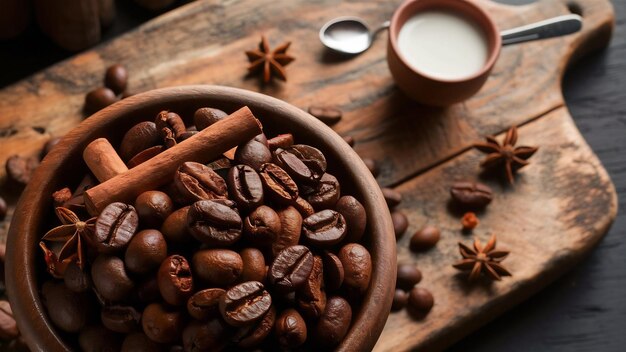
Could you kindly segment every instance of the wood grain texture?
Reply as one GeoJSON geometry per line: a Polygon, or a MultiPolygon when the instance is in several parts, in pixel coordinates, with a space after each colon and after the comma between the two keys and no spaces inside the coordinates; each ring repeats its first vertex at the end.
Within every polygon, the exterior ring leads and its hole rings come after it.
{"type": "MultiPolygon", "coordinates": [[[[373,24],[388,18],[398,2],[364,3],[340,3],[327,1],[311,4],[294,1],[278,4],[260,1],[253,6],[243,1],[221,5],[210,2],[198,2],[170,13],[113,42],[76,57],[0,92],[0,127],[8,126],[9,137],[0,141],[0,163],[17,149],[36,154],[50,134],[62,134],[81,120],[81,106],[84,92],[98,85],[106,65],[119,61],[125,62],[131,73],[131,89],[140,90],[185,83],[216,83],[258,90],[303,107],[318,102],[337,104],[346,111],[345,117],[335,128],[339,133],[353,135],[357,141],[356,150],[362,155],[380,160],[382,169],[381,183],[402,188],[437,170],[436,165],[452,163],[464,158],[470,144],[484,134],[499,133],[512,124],[529,124],[522,131],[524,139],[527,129],[556,113],[558,125],[573,126],[564,104],[560,88],[561,76],[571,57],[576,59],[607,44],[612,27],[611,5],[605,1],[595,0],[582,3],[585,22],[583,32],[570,37],[506,47],[489,81],[477,96],[465,103],[444,110],[423,107],[409,101],[393,86],[384,57],[386,43],[380,39],[365,55],[349,60],[342,60],[326,53],[317,41],[317,29],[324,21],[340,14],[357,14],[373,24]],[[295,41],[290,51],[298,60],[288,67],[289,83],[260,86],[258,79],[245,77],[243,50],[256,46],[260,33],[267,33],[274,45],[287,39],[295,41]],[[46,127],[46,133],[40,135],[32,126],[46,127]],[[29,121],[18,121],[17,115],[31,117],[29,121]]],[[[614,192],[604,170],[576,132],[579,153],[588,152],[588,163],[611,195],[608,210],[593,220],[598,226],[589,228],[578,247],[563,248],[565,261],[548,263],[563,266],[563,271],[581,257],[572,255],[588,248],[599,239],[616,213],[614,192]]],[[[515,296],[508,285],[521,288],[529,295],[555,278],[560,272],[545,276],[541,282],[525,280],[525,270],[497,291],[510,299],[485,309],[486,314],[472,321],[471,327],[462,319],[455,323],[459,330],[445,336],[445,342],[450,343],[526,297],[515,296]]],[[[543,1],[535,4],[517,8],[483,2],[502,29],[567,12],[565,1],[543,1]]],[[[422,263],[443,258],[447,261],[456,259],[456,248],[447,256],[429,255],[412,258],[422,263]]],[[[417,214],[428,208],[425,201],[405,208],[406,213],[417,214]]],[[[422,331],[434,318],[422,322],[405,321],[404,325],[422,331]]],[[[532,222],[568,222],[570,218],[543,217],[532,222]]],[[[505,209],[490,209],[489,217],[506,218],[505,209]]],[[[393,345],[401,349],[416,345],[413,333],[402,345],[393,345]]],[[[441,347],[442,335],[435,335],[425,343],[441,347]]],[[[539,154],[524,174],[530,174],[533,166],[541,164],[539,154]]],[[[427,278],[437,279],[432,269],[424,270],[427,278]]],[[[466,174],[460,166],[455,175],[474,175],[474,169],[466,174]]],[[[518,197],[518,190],[508,193],[509,200],[518,197]]],[[[578,215],[580,208],[572,207],[570,217],[578,215]]],[[[558,154],[553,161],[568,156],[558,154]]],[[[427,216],[441,216],[430,212],[427,216]]]]}

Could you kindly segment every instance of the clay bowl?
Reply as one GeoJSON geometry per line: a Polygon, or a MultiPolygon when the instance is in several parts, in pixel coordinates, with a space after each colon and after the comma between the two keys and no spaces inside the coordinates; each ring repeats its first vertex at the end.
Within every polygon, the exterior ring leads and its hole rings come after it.
{"type": "Polygon", "coordinates": [[[44,279],[48,279],[38,242],[49,226],[52,217],[51,194],[62,187],[77,185],[87,168],[81,158],[83,148],[91,141],[100,137],[108,137],[114,145],[118,145],[124,132],[139,121],[151,119],[162,109],[169,109],[183,116],[192,116],[196,109],[205,106],[215,107],[230,113],[245,105],[260,119],[268,136],[288,132],[293,133],[298,142],[310,144],[322,150],[328,159],[329,167],[342,183],[342,189],[358,198],[367,210],[368,226],[365,245],[371,252],[373,263],[372,281],[359,311],[354,313],[353,323],[345,339],[337,350],[344,351],[363,351],[372,349],[382,330],[390,309],[396,278],[396,247],[390,215],[377,183],[359,157],[336,133],[319,121],[296,107],[272,97],[239,89],[215,86],[185,86],[154,90],[127,98],[91,116],[65,136],[41,164],[19,201],[9,233],[6,263],[7,287],[13,310],[21,331],[32,350],[61,351],[71,348],[63,340],[64,335],[58,332],[51,323],[40,298],[39,289],[44,279]]]}

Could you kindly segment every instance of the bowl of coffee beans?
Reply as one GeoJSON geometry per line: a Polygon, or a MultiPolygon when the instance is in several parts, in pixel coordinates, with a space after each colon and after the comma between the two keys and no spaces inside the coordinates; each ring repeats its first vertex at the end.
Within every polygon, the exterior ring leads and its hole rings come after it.
{"type": "Polygon", "coordinates": [[[335,132],[305,112],[278,99],[239,89],[215,86],[186,86],[161,89],[132,96],[97,112],[69,133],[45,158],[20,198],[9,234],[7,253],[7,290],[21,331],[32,350],[133,351],[303,350],[371,351],[386,321],[392,301],[396,274],[395,240],[390,215],[378,185],[356,153],[335,132]]]}

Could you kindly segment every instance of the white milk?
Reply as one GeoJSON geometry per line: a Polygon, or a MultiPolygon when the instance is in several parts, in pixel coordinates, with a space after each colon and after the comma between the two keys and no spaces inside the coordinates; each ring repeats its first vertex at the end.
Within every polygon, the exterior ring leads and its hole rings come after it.
{"type": "Polygon", "coordinates": [[[483,31],[478,25],[462,17],[449,12],[431,10],[419,13],[408,19],[402,27],[398,36],[398,42],[399,50],[405,61],[416,70],[437,78],[448,79],[460,79],[470,76],[483,68],[486,62],[488,54],[488,44],[483,31]]]}

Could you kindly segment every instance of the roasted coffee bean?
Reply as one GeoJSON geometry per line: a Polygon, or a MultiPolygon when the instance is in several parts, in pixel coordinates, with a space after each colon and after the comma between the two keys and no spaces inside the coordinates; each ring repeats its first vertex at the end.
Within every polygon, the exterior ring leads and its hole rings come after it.
{"type": "Polygon", "coordinates": [[[285,149],[277,149],[275,152],[275,163],[285,170],[295,181],[313,185],[317,183],[325,172],[327,167],[326,159],[322,153],[316,148],[306,145],[294,145],[285,149]]]}
{"type": "Polygon", "coordinates": [[[402,199],[402,195],[397,191],[391,188],[383,187],[381,190],[384,198],[390,210],[391,209],[392,209],[401,203],[402,199]]]}
{"type": "Polygon", "coordinates": [[[42,287],[42,298],[47,309],[50,320],[61,330],[67,332],[75,333],[81,330],[86,324],[90,311],[88,298],[85,293],[76,293],[71,291],[62,283],[58,282],[48,281],[42,287]]]}
{"type": "Polygon", "coordinates": [[[242,227],[242,221],[235,207],[235,203],[229,200],[206,200],[194,203],[189,209],[187,219],[188,228],[194,238],[202,242],[212,246],[228,246],[233,244],[241,237],[242,227]]]}
{"type": "Polygon", "coordinates": [[[283,292],[289,292],[294,291],[303,286],[308,278],[313,268],[313,256],[311,252],[307,247],[300,245],[295,245],[284,249],[278,254],[269,268],[268,277],[271,284],[275,286],[278,291],[283,292]]]}
{"type": "Polygon", "coordinates": [[[121,347],[121,352],[165,352],[165,347],[151,340],[142,332],[136,332],[126,335],[121,347]]]}
{"type": "Polygon", "coordinates": [[[245,165],[238,165],[229,169],[226,181],[228,186],[228,191],[230,196],[237,204],[238,208],[245,211],[249,211],[255,209],[263,204],[264,197],[263,186],[261,179],[257,172],[249,166],[245,165]]]}
{"type": "Polygon", "coordinates": [[[175,308],[169,307],[159,303],[154,303],[147,306],[144,310],[142,316],[142,322],[143,332],[152,340],[159,343],[172,343],[177,341],[181,338],[184,325],[184,317],[182,313],[175,308]]]}
{"type": "Polygon", "coordinates": [[[164,150],[164,146],[158,145],[146,149],[140,152],[130,159],[127,163],[127,167],[130,169],[135,167],[150,159],[159,154],[164,150]]]}
{"type": "Polygon", "coordinates": [[[326,209],[314,214],[303,220],[303,226],[302,231],[308,242],[315,246],[325,248],[335,245],[342,241],[346,234],[347,228],[345,220],[341,214],[333,210],[326,209]]]}
{"type": "Polygon", "coordinates": [[[276,308],[272,305],[269,310],[257,323],[239,328],[237,332],[233,335],[232,341],[236,343],[239,348],[252,348],[258,345],[265,340],[272,330],[274,326],[276,318],[276,308]]]}
{"type": "Polygon", "coordinates": [[[182,133],[179,137],[178,141],[181,142],[192,137],[198,133],[199,132],[194,130],[192,131],[187,130],[186,132],[182,133]]]}
{"type": "Polygon", "coordinates": [[[397,267],[397,273],[396,288],[399,288],[408,291],[413,288],[416,284],[420,282],[422,278],[422,274],[420,270],[413,264],[403,263],[399,263],[397,267]]]}
{"type": "Polygon", "coordinates": [[[334,207],[340,196],[340,185],[337,179],[333,175],[326,173],[321,178],[311,193],[307,193],[306,196],[307,201],[317,210],[330,209],[334,207]]]}
{"type": "Polygon", "coordinates": [[[284,348],[287,349],[295,348],[300,346],[307,340],[307,327],[304,320],[297,310],[289,308],[280,313],[276,319],[275,326],[275,334],[279,344],[284,348]]]}
{"type": "Polygon", "coordinates": [[[113,253],[123,250],[128,244],[134,235],[137,229],[139,219],[136,211],[134,207],[120,202],[114,202],[105,207],[96,220],[95,229],[95,240],[98,251],[102,253],[113,253]]]}
{"type": "Polygon", "coordinates": [[[330,348],[339,344],[344,338],[347,333],[351,323],[352,317],[352,310],[348,302],[343,298],[339,296],[333,296],[328,299],[325,311],[324,312],[318,321],[314,329],[316,343],[326,348],[330,348]]]}
{"type": "Polygon", "coordinates": [[[160,266],[158,273],[158,284],[161,295],[166,302],[171,305],[181,305],[186,303],[188,299],[193,293],[193,279],[190,267],[186,259],[180,255],[172,255],[167,257],[160,266]]]}
{"type": "Polygon", "coordinates": [[[396,289],[394,293],[391,310],[393,311],[397,311],[402,309],[406,306],[408,302],[409,294],[405,291],[401,289],[396,289]]]}
{"type": "Polygon", "coordinates": [[[137,312],[132,306],[104,306],[101,311],[101,321],[105,327],[115,332],[122,333],[129,333],[135,330],[139,327],[139,323],[141,319],[141,313],[137,312]]]}
{"type": "Polygon", "coordinates": [[[326,305],[326,294],[324,290],[324,273],[322,260],[320,256],[315,256],[312,271],[305,283],[298,291],[296,296],[297,302],[301,312],[309,319],[316,319],[320,317],[324,310],[326,305]]]}
{"type": "Polygon", "coordinates": [[[143,303],[150,303],[162,300],[158,284],[157,275],[151,275],[138,284],[137,290],[136,292],[138,300],[143,303]]]}
{"type": "Polygon", "coordinates": [[[347,135],[349,136],[344,136],[342,137],[347,144],[351,147],[354,147],[355,143],[355,140],[353,136],[347,135]]]}
{"type": "Polygon", "coordinates": [[[215,286],[225,287],[235,282],[240,276],[243,270],[243,262],[241,257],[238,253],[231,250],[223,249],[207,249],[198,251],[193,255],[192,262],[192,266],[195,276],[202,281],[215,286]]]}
{"type": "Polygon", "coordinates": [[[229,115],[221,110],[207,107],[203,107],[195,111],[193,119],[194,120],[194,124],[198,131],[200,131],[221,120],[227,117],[229,115]]]}
{"type": "Polygon", "coordinates": [[[160,138],[155,123],[151,121],[144,121],[137,124],[127,131],[124,136],[120,145],[119,152],[122,159],[129,160],[142,151],[159,144],[160,142],[160,138]]]}
{"type": "Polygon", "coordinates": [[[136,198],[135,205],[136,210],[142,224],[146,225],[147,227],[154,228],[160,227],[165,219],[172,213],[174,206],[171,198],[166,193],[159,191],[147,191],[142,193],[136,198]]]}
{"type": "Polygon", "coordinates": [[[277,256],[279,252],[288,247],[298,244],[300,238],[303,218],[296,208],[290,206],[277,212],[281,222],[281,232],[277,239],[271,244],[272,254],[273,258],[277,256]]]}
{"type": "Polygon", "coordinates": [[[408,219],[406,215],[402,212],[400,211],[394,211],[391,213],[392,225],[393,223],[394,232],[396,239],[400,239],[403,236],[407,229],[409,225],[408,219]]]}
{"type": "Polygon", "coordinates": [[[272,154],[268,146],[268,143],[266,138],[262,133],[251,140],[237,147],[235,154],[235,161],[238,163],[247,165],[258,171],[263,164],[271,162],[272,158],[272,154]]]}
{"type": "Polygon", "coordinates": [[[115,64],[109,67],[108,67],[105,73],[104,84],[107,87],[111,89],[114,93],[119,94],[126,90],[127,85],[128,81],[128,73],[125,67],[120,64],[115,64]]]}
{"type": "Polygon", "coordinates": [[[297,185],[289,175],[289,174],[277,165],[270,163],[266,163],[261,166],[260,171],[260,176],[264,187],[265,195],[270,197],[271,199],[280,204],[289,205],[294,203],[298,197],[299,193],[299,190],[297,185]]]}
{"type": "Polygon", "coordinates": [[[212,319],[208,322],[203,322],[193,321],[184,328],[182,336],[184,351],[191,351],[195,352],[208,351],[221,351],[225,348],[228,341],[226,336],[227,328],[221,319],[212,319]]]}
{"type": "Polygon", "coordinates": [[[269,310],[272,303],[272,299],[270,295],[264,288],[262,283],[255,281],[249,281],[235,286],[227,290],[220,300],[220,311],[224,319],[229,325],[237,327],[250,324],[262,318],[269,310]]]}
{"type": "Polygon", "coordinates": [[[0,221],[4,220],[7,214],[8,208],[8,206],[5,200],[0,195],[0,221]]]}
{"type": "Polygon", "coordinates": [[[167,242],[177,243],[177,244],[189,242],[192,238],[189,231],[187,224],[187,220],[188,212],[190,207],[188,206],[177,210],[171,213],[165,220],[161,228],[161,231],[167,242]]]}
{"type": "Polygon", "coordinates": [[[439,229],[433,226],[426,226],[419,230],[411,237],[410,244],[410,249],[415,252],[424,251],[434,247],[439,240],[441,235],[439,229]]]}
{"type": "Polygon", "coordinates": [[[120,351],[122,341],[120,335],[111,331],[100,325],[92,325],[86,327],[80,331],[78,338],[78,343],[82,352],[87,352],[120,351]]]}
{"type": "Polygon", "coordinates": [[[303,198],[302,197],[298,197],[293,205],[300,213],[301,214],[303,218],[305,218],[315,213],[315,210],[311,204],[303,198]]]}
{"type": "Polygon", "coordinates": [[[362,160],[365,165],[371,173],[375,178],[378,176],[380,171],[377,164],[373,159],[369,158],[362,158],[362,160]]]}
{"type": "Polygon", "coordinates": [[[9,302],[5,300],[0,300],[0,339],[5,340],[3,341],[14,339],[19,336],[19,331],[15,319],[14,320],[12,309],[9,302]]]}
{"type": "Polygon", "coordinates": [[[334,254],[328,251],[324,251],[322,254],[323,266],[323,270],[325,281],[325,287],[327,291],[331,291],[338,290],[343,283],[345,275],[343,265],[340,259],[334,254]]]}
{"type": "Polygon", "coordinates": [[[78,293],[84,292],[90,289],[92,285],[91,280],[89,273],[82,269],[74,262],[71,262],[66,268],[64,272],[64,282],[67,288],[72,291],[78,293]]]}
{"type": "Polygon", "coordinates": [[[491,202],[493,198],[493,194],[491,188],[483,184],[475,182],[455,182],[450,189],[450,193],[453,200],[462,207],[472,209],[478,209],[483,208],[491,202]]]}
{"type": "Polygon", "coordinates": [[[174,184],[177,190],[187,203],[203,200],[222,199],[226,199],[228,193],[226,183],[223,178],[208,167],[202,164],[194,162],[185,162],[179,168],[175,174],[174,179],[174,184]]]}
{"type": "Polygon", "coordinates": [[[244,248],[240,253],[243,263],[243,268],[241,276],[241,281],[257,281],[261,282],[265,281],[266,276],[267,272],[264,258],[263,253],[259,250],[255,248],[244,248]]]}
{"type": "Polygon", "coordinates": [[[275,137],[268,140],[268,145],[271,150],[275,150],[279,148],[287,148],[293,145],[294,143],[294,139],[292,134],[290,133],[286,133],[288,134],[282,134],[278,135],[275,137]]]}
{"type": "Polygon", "coordinates": [[[335,205],[335,210],[340,213],[344,217],[347,227],[346,242],[359,242],[364,234],[367,223],[367,217],[365,209],[361,203],[357,199],[352,196],[342,196],[335,205]]]}
{"type": "Polygon", "coordinates": [[[371,277],[372,267],[371,257],[366,248],[359,244],[355,243],[349,243],[340,249],[338,256],[342,263],[345,271],[344,285],[351,289],[353,289],[360,293],[364,293],[368,289],[371,277]]]}
{"type": "Polygon", "coordinates": [[[131,240],[125,252],[125,262],[126,266],[131,272],[139,274],[146,274],[159,267],[163,261],[167,256],[167,244],[164,237],[158,230],[149,229],[138,232],[131,240]]]}
{"type": "Polygon", "coordinates": [[[243,231],[247,240],[254,245],[262,247],[268,247],[281,234],[281,223],[278,214],[271,208],[262,204],[261,206],[257,208],[248,216],[244,219],[243,231]]]}
{"type": "Polygon", "coordinates": [[[104,87],[99,87],[89,92],[85,97],[84,108],[86,113],[92,114],[114,103],[118,100],[115,94],[111,89],[104,87]]]}
{"type": "Polygon", "coordinates": [[[225,292],[225,290],[218,288],[211,288],[199,291],[192,295],[187,302],[187,310],[190,316],[198,320],[207,320],[219,314],[219,302],[221,297],[225,292]]]}
{"type": "Polygon", "coordinates": [[[47,155],[48,155],[53,148],[61,141],[61,138],[59,137],[52,137],[45,143],[43,148],[41,157],[42,159],[47,155]]]}
{"type": "Polygon", "coordinates": [[[165,111],[161,111],[157,116],[155,120],[156,127],[158,132],[166,147],[169,148],[176,145],[178,139],[182,134],[186,132],[186,128],[182,119],[179,115],[173,112],[165,111]]]}
{"type": "Polygon", "coordinates": [[[330,126],[335,124],[341,120],[342,116],[342,112],[338,107],[332,106],[315,105],[309,107],[308,110],[309,113],[324,123],[330,126]]]}
{"type": "Polygon", "coordinates": [[[411,290],[409,294],[408,303],[408,311],[415,316],[421,317],[427,314],[432,308],[434,304],[434,298],[429,290],[422,288],[418,286],[414,286],[411,290]]]}
{"type": "Polygon", "coordinates": [[[39,159],[32,157],[24,157],[17,155],[13,155],[7,159],[5,167],[8,179],[14,183],[21,186],[25,186],[31,179],[32,175],[37,167],[39,166],[39,159]]]}
{"type": "Polygon", "coordinates": [[[134,289],[134,282],[128,277],[123,260],[114,256],[100,254],[94,261],[91,268],[91,276],[96,290],[104,299],[115,302],[122,301],[127,298],[129,293],[134,289]]]}

